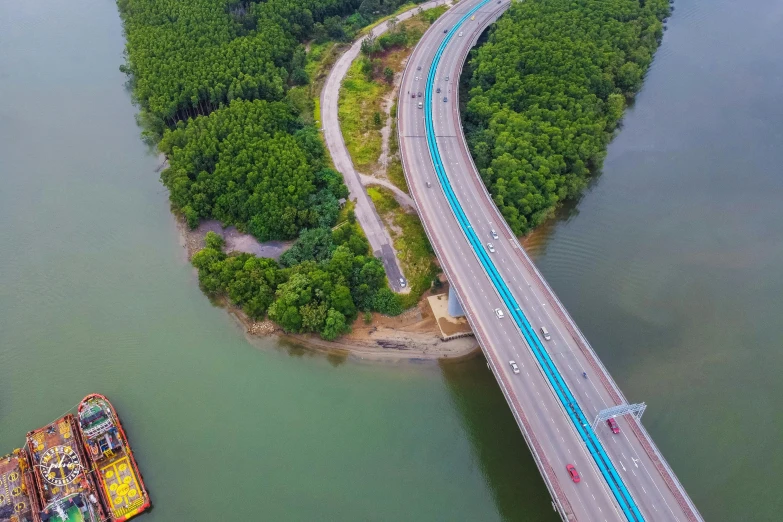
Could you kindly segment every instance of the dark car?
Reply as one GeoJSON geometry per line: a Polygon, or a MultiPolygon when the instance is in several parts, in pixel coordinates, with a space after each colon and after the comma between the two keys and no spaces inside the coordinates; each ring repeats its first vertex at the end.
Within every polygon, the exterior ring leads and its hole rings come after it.
{"type": "Polygon", "coordinates": [[[416,98],[416,93],[411,93],[411,98],[416,98]]]}
{"type": "Polygon", "coordinates": [[[612,433],[617,434],[620,432],[619,426],[615,420],[614,418],[611,418],[607,420],[607,424],[610,428],[612,432],[612,433]]]}
{"type": "Polygon", "coordinates": [[[447,97],[444,96],[443,98],[443,102],[447,102],[447,97]]]}
{"type": "Polygon", "coordinates": [[[422,97],[422,92],[418,92],[417,95],[418,97],[422,97]]]}
{"type": "Polygon", "coordinates": [[[417,68],[417,70],[421,70],[421,66],[419,65],[417,68]]]}
{"type": "Polygon", "coordinates": [[[572,464],[567,464],[566,468],[571,478],[574,483],[579,483],[581,479],[576,469],[572,464]]]}
{"type": "Polygon", "coordinates": [[[448,28],[447,28],[443,30],[443,32],[444,34],[448,32],[448,28]]]}
{"type": "Polygon", "coordinates": [[[441,88],[439,86],[436,90],[436,93],[440,93],[441,92],[441,88]]]}

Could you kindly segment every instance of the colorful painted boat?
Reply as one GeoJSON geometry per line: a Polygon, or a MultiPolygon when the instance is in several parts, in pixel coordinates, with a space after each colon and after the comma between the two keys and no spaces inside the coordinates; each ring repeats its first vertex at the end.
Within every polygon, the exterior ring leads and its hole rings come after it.
{"type": "Polygon", "coordinates": [[[10,454],[0,457],[0,522],[25,522],[36,521],[35,515],[39,507],[35,504],[35,489],[34,481],[25,452],[20,449],[16,449],[10,454]]]}
{"type": "Polygon", "coordinates": [[[106,520],[105,512],[96,493],[97,489],[90,474],[91,468],[83,452],[83,446],[76,420],[72,414],[68,414],[49,425],[27,434],[27,453],[35,483],[36,511],[32,520],[46,522],[101,522],[106,520]]]}
{"type": "Polygon", "coordinates": [[[78,407],[79,425],[84,447],[99,483],[99,493],[107,511],[108,519],[114,522],[124,522],[150,508],[150,499],[122,426],[114,408],[107,398],[99,394],[91,394],[84,398],[78,407]]]}

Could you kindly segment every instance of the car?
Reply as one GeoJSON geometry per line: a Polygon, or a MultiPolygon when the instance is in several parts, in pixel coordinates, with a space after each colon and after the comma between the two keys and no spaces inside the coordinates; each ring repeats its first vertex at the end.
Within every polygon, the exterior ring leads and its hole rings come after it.
{"type": "Polygon", "coordinates": [[[411,93],[411,98],[416,98],[416,93],[411,93]]]}
{"type": "Polygon", "coordinates": [[[458,37],[462,37],[463,36],[463,32],[459,32],[458,35],[458,37]]]}
{"type": "Polygon", "coordinates": [[[427,188],[430,188],[431,187],[431,183],[430,181],[426,181],[425,183],[427,188]]]}
{"type": "Polygon", "coordinates": [[[607,424],[610,428],[613,434],[618,434],[620,431],[619,426],[615,420],[614,418],[611,418],[607,420],[607,424]]]}
{"type": "Polygon", "coordinates": [[[491,235],[494,240],[498,240],[499,237],[497,233],[493,228],[491,231],[491,235]]]}
{"type": "Polygon", "coordinates": [[[445,34],[448,32],[448,28],[445,28],[443,31],[444,35],[445,34]]]}
{"type": "Polygon", "coordinates": [[[475,20],[475,15],[473,15],[472,17],[471,15],[471,20],[475,20]]]}
{"type": "Polygon", "coordinates": [[[422,97],[422,93],[420,90],[417,94],[418,97],[422,97]]]}
{"type": "Polygon", "coordinates": [[[405,288],[406,287],[406,283],[405,279],[401,277],[400,279],[399,277],[399,283],[401,288],[405,288]]]}
{"type": "Polygon", "coordinates": [[[420,102],[418,102],[418,108],[422,109],[423,108],[423,104],[420,100],[420,102]]]}
{"type": "Polygon", "coordinates": [[[545,340],[547,341],[551,340],[551,336],[546,327],[542,327],[541,326],[540,331],[545,340]]]}
{"type": "Polygon", "coordinates": [[[445,81],[449,81],[449,76],[446,76],[445,79],[445,81]]]}
{"type": "Polygon", "coordinates": [[[441,92],[441,88],[439,87],[437,87],[436,92],[436,93],[440,93],[441,92]]]}
{"type": "Polygon", "coordinates": [[[579,483],[581,479],[579,474],[575,467],[571,464],[567,464],[566,468],[571,478],[574,483],[579,483]]]}
{"type": "Polygon", "coordinates": [[[504,318],[504,314],[502,310],[500,308],[496,308],[495,310],[496,316],[500,319],[504,318]]]}
{"type": "Polygon", "coordinates": [[[417,70],[421,70],[422,67],[419,65],[417,68],[417,70]]]}
{"type": "Polygon", "coordinates": [[[487,249],[488,249],[490,253],[494,253],[495,251],[494,245],[490,242],[491,243],[487,243],[487,249]]]}
{"type": "Polygon", "coordinates": [[[443,98],[443,102],[447,102],[447,97],[444,96],[443,98]]]}
{"type": "Polygon", "coordinates": [[[515,375],[520,373],[520,370],[518,366],[514,360],[510,360],[509,363],[515,375]]]}

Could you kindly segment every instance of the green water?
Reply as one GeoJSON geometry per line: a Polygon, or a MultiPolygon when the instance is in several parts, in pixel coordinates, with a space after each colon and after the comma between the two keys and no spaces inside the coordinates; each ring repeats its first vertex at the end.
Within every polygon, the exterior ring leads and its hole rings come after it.
{"type": "MultiPolygon", "coordinates": [[[[553,521],[548,496],[494,381],[480,359],[457,365],[373,365],[333,360],[269,341],[250,343],[225,312],[211,306],[198,289],[155,171],[156,159],[142,146],[121,72],[123,40],[114,2],[97,0],[0,2],[0,454],[22,444],[26,432],[64,413],[89,391],[107,393],[121,413],[155,504],[148,521],[283,520],[492,520],[553,521]]],[[[573,212],[555,226],[534,250],[543,270],[631,400],[647,400],[646,424],[708,520],[778,520],[783,504],[773,472],[783,464],[781,394],[783,218],[781,166],[783,66],[779,58],[783,9],[776,1],[680,0],[645,87],[608,154],[605,172],[573,212]]]]}

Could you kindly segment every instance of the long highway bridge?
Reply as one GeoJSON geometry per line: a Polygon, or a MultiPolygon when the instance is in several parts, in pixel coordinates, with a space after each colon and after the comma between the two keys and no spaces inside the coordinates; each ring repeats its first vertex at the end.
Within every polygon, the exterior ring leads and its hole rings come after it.
{"type": "Polygon", "coordinates": [[[398,110],[398,135],[405,174],[422,223],[510,407],[563,521],[701,521],[702,517],[650,437],[621,392],[557,297],[524,251],[487,193],[467,148],[459,117],[458,80],[468,52],[483,31],[509,7],[509,0],[463,0],[443,14],[423,36],[409,60],[401,83],[398,110]],[[620,432],[614,434],[602,419],[614,415],[620,432]],[[577,469],[582,481],[575,483],[565,467],[570,464],[577,469]],[[541,327],[548,329],[548,339],[542,334],[541,327]],[[517,364],[518,374],[511,366],[512,359],[517,364]]]}

